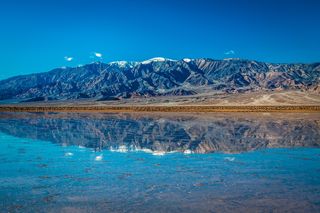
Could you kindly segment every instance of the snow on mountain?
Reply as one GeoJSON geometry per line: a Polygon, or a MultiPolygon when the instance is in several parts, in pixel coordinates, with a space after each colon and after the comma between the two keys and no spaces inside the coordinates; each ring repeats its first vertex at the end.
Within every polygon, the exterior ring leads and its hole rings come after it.
{"type": "Polygon", "coordinates": [[[176,61],[171,59],[160,57],[154,57],[156,58],[152,58],[141,62],[143,64],[148,64],[154,62],[159,62],[172,61],[176,61]]]}
{"type": "Polygon", "coordinates": [[[136,66],[135,65],[139,62],[135,62],[121,61],[113,61],[115,62],[110,62],[109,65],[115,65],[121,68],[130,67],[136,66]]]}

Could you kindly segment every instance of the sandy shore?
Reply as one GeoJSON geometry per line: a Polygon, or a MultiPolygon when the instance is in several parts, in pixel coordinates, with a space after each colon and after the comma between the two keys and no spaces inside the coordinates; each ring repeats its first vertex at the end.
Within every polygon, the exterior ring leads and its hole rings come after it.
{"type": "Polygon", "coordinates": [[[0,112],[83,112],[146,112],[320,112],[320,106],[213,106],[203,105],[167,106],[136,106],[96,106],[57,106],[41,106],[11,105],[4,105],[0,107],[0,112]]]}

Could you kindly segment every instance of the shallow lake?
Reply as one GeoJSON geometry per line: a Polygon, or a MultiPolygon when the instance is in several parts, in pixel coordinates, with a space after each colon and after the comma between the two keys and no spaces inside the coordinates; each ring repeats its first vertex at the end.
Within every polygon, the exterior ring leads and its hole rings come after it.
{"type": "Polygon", "coordinates": [[[245,113],[200,113],[196,114],[162,113],[33,113],[0,113],[0,212],[226,212],[320,212],[320,115],[316,113],[245,113]]]}

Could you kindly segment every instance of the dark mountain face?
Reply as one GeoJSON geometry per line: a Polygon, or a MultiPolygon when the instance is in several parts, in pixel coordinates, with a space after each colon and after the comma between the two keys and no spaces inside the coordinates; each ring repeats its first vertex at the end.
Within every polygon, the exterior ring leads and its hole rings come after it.
{"type": "Polygon", "coordinates": [[[193,95],[199,93],[210,92],[215,91],[220,92],[231,93],[264,90],[284,90],[288,89],[311,90],[319,90],[320,76],[320,63],[308,64],[274,64],[245,60],[234,59],[226,60],[198,59],[185,59],[176,61],[162,58],[157,58],[142,62],[113,62],[108,64],[100,63],[94,63],[79,67],[73,68],[60,68],[44,73],[19,76],[0,81],[0,100],[8,99],[55,100],[90,98],[105,100],[141,96],[182,95],[193,95]]]}

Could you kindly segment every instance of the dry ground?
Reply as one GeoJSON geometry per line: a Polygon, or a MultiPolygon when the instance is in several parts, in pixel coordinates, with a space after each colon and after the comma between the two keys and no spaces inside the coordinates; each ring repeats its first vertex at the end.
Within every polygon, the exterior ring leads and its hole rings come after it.
{"type": "Polygon", "coordinates": [[[117,111],[130,112],[134,111],[181,112],[252,112],[270,112],[285,111],[308,112],[320,112],[320,94],[317,93],[297,91],[277,91],[272,92],[257,92],[234,94],[227,94],[209,93],[190,96],[173,96],[155,97],[139,98],[125,99],[117,101],[99,101],[89,100],[63,101],[36,102],[30,103],[24,103],[5,105],[0,105],[0,111],[117,111]]]}

